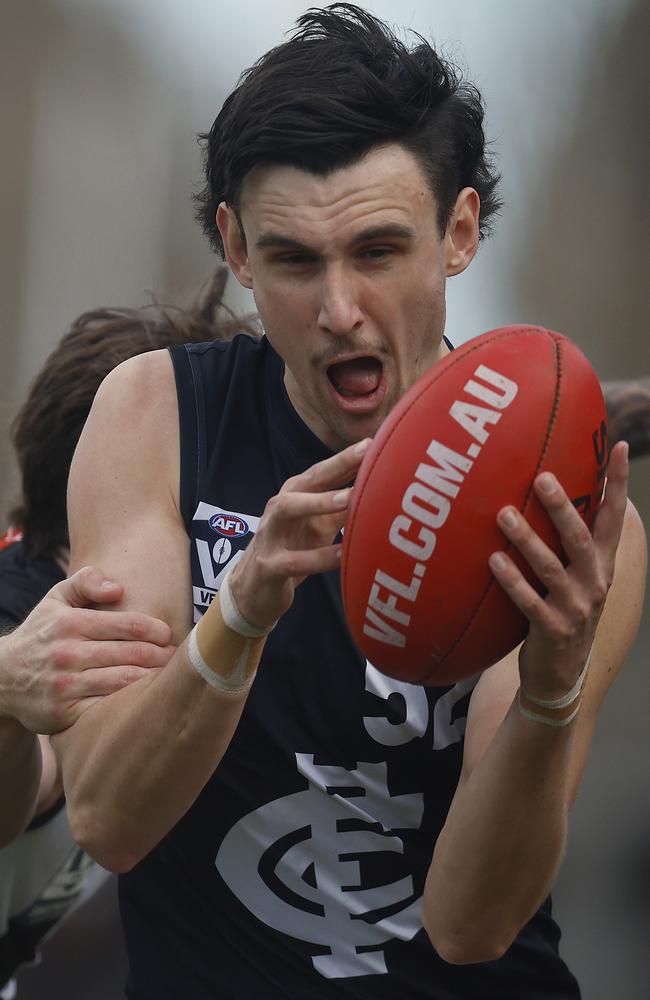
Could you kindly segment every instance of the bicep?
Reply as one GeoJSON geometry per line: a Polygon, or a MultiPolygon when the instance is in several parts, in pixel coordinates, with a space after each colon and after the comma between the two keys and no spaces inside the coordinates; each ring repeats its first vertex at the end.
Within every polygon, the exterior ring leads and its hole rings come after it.
{"type": "Polygon", "coordinates": [[[117,368],[102,385],[82,434],[71,468],[68,492],[68,513],[71,547],[71,572],[83,565],[93,564],[125,588],[122,600],[111,607],[116,610],[136,610],[163,619],[171,626],[175,643],[181,642],[191,626],[189,566],[189,542],[178,507],[179,441],[176,396],[171,361],[165,351],[133,359],[117,368]]]}

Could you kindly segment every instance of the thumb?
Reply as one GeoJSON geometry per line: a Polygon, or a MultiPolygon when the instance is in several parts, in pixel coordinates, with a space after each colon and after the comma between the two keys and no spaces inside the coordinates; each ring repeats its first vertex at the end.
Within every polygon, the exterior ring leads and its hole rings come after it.
{"type": "Polygon", "coordinates": [[[120,599],[123,593],[123,589],[121,585],[110,580],[98,569],[91,566],[87,566],[78,570],[66,580],[56,586],[49,595],[72,607],[86,607],[91,604],[108,604],[113,603],[120,599]]]}

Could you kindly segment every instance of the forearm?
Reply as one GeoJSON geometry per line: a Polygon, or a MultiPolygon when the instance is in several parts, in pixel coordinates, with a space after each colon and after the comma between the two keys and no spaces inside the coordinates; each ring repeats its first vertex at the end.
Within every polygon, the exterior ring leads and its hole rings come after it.
{"type": "Polygon", "coordinates": [[[498,958],[549,893],[563,853],[567,827],[569,788],[569,761],[575,725],[554,728],[526,721],[514,703],[483,757],[458,790],[436,846],[425,889],[423,905],[424,924],[437,950],[450,963],[476,962],[498,958]]]}
{"type": "Polygon", "coordinates": [[[1,790],[0,823],[0,848],[11,843],[27,826],[35,810],[39,789],[41,773],[41,755],[37,736],[25,729],[20,723],[9,717],[1,717],[0,722],[0,786],[1,790]]]}
{"type": "Polygon", "coordinates": [[[54,738],[55,747],[61,755],[71,827],[76,840],[105,867],[118,871],[128,870],[147,854],[187,811],[212,775],[231,741],[248,694],[224,694],[210,686],[191,665],[185,641],[162,672],[104,699],[85,713],[68,732],[54,738]]]}

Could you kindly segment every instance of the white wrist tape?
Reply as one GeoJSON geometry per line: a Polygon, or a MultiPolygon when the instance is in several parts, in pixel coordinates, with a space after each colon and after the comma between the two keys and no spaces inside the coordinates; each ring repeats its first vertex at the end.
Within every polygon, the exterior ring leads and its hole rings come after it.
{"type": "Polygon", "coordinates": [[[230,587],[230,574],[226,573],[216,600],[207,613],[203,623],[210,630],[203,638],[204,648],[210,649],[209,657],[217,659],[225,673],[211,667],[202,654],[198,644],[197,624],[189,635],[188,654],[191,664],[200,676],[213,688],[223,693],[238,695],[247,691],[253,683],[263,644],[259,641],[267,636],[274,626],[258,628],[250,624],[242,615],[236,603],[230,587]],[[217,637],[216,649],[213,643],[217,637]]]}
{"type": "Polygon", "coordinates": [[[558,728],[569,725],[577,716],[581,702],[580,698],[584,685],[591,658],[591,650],[587,660],[576,682],[567,694],[556,699],[544,699],[528,694],[522,686],[518,694],[518,705],[521,715],[527,720],[558,728]],[[575,704],[575,708],[571,709],[575,704]]]}
{"type": "Polygon", "coordinates": [[[518,704],[519,710],[522,716],[529,721],[543,724],[549,726],[559,728],[569,725],[575,718],[579,712],[580,704],[579,701],[574,710],[568,715],[555,718],[535,712],[529,709],[522,704],[521,695],[521,690],[518,697],[518,704]]]}
{"type": "Polygon", "coordinates": [[[248,664],[251,644],[249,639],[245,644],[241,655],[227,677],[223,677],[210,668],[199,651],[195,625],[190,634],[188,648],[189,659],[194,668],[209,685],[223,693],[236,694],[242,693],[252,686],[256,671],[254,669],[248,678],[246,669],[248,664]]]}
{"type": "Polygon", "coordinates": [[[230,587],[230,572],[228,572],[223,581],[219,593],[219,599],[222,617],[225,623],[230,629],[247,638],[260,638],[269,634],[277,622],[266,628],[258,628],[250,624],[242,615],[236,603],[230,587]]]}
{"type": "Polygon", "coordinates": [[[524,692],[526,699],[533,704],[545,709],[552,710],[560,710],[568,707],[578,698],[582,691],[590,663],[592,654],[593,646],[587,658],[585,665],[575,684],[567,694],[557,699],[543,699],[533,696],[527,692],[524,692]]]}

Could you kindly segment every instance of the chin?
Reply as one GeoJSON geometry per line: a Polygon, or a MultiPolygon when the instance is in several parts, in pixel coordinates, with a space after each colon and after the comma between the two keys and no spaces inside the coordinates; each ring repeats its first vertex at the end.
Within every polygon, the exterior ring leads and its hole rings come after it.
{"type": "Polygon", "coordinates": [[[373,438],[381,426],[389,412],[389,408],[379,414],[373,415],[357,421],[347,422],[345,427],[340,426],[336,428],[336,433],[340,440],[342,448],[358,442],[367,438],[373,438]]]}

